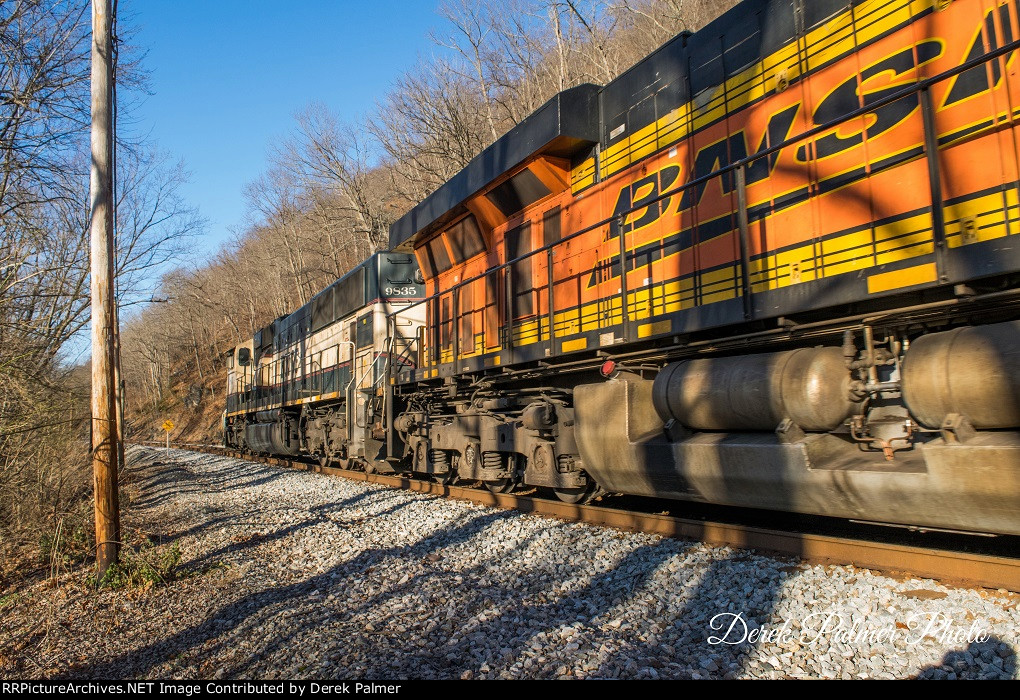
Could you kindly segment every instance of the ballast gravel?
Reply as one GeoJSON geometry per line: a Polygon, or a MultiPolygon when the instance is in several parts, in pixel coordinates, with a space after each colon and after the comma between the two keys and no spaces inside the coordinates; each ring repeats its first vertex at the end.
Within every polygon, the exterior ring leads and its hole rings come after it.
{"type": "Polygon", "coordinates": [[[187,451],[132,447],[129,455],[133,499],[125,521],[126,537],[146,536],[157,545],[142,553],[157,559],[176,549],[182,557],[175,577],[164,585],[95,591],[66,575],[55,588],[45,580],[0,602],[0,677],[186,679],[677,678],[1016,678],[1020,596],[1000,591],[955,589],[922,579],[902,580],[848,567],[811,565],[761,554],[553,520],[359,482],[187,451]]]}

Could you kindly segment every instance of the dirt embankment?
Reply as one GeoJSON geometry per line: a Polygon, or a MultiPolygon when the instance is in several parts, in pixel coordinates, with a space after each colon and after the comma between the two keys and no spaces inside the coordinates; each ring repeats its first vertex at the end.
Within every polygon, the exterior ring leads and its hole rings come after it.
{"type": "Polygon", "coordinates": [[[195,376],[181,379],[168,393],[165,399],[156,406],[150,403],[132,408],[132,397],[128,397],[128,413],[126,423],[128,441],[165,440],[166,434],[161,426],[168,420],[175,426],[170,434],[171,444],[219,444],[222,440],[221,416],[225,406],[225,376],[218,373],[199,378],[195,376]]]}

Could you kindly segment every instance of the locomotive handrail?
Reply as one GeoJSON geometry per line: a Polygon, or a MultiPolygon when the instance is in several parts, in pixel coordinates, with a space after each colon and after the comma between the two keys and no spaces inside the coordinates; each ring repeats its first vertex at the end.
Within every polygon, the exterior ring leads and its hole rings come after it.
{"type": "MultiPolygon", "coordinates": [[[[370,371],[374,369],[377,362],[380,358],[387,359],[389,358],[389,350],[384,354],[377,354],[358,380],[356,385],[360,386],[360,385],[368,375],[370,371]]],[[[355,376],[353,361],[352,359],[352,379],[345,390],[345,393],[349,391],[351,386],[355,385],[355,376]]],[[[379,379],[373,380],[372,385],[373,387],[381,381],[383,375],[381,375],[379,379]]],[[[389,339],[391,349],[392,346],[393,339],[391,336],[389,339]]]]}
{"type": "MultiPolygon", "coordinates": [[[[392,365],[394,357],[393,353],[395,342],[395,338],[391,336],[387,338],[387,345],[385,353],[377,357],[376,359],[382,358],[384,361],[384,366],[383,371],[379,373],[379,377],[373,380],[372,386],[374,387],[381,383],[383,379],[387,376],[385,365],[392,365]]],[[[374,367],[375,360],[373,360],[373,365],[374,367]]]]}
{"type": "Polygon", "coordinates": [[[315,356],[310,358],[311,378],[312,387],[308,389],[310,396],[317,395],[322,393],[322,371],[321,356],[324,351],[320,350],[315,356]],[[319,369],[319,373],[317,375],[315,369],[317,365],[319,369]],[[319,362],[314,358],[319,357],[319,362]],[[317,385],[318,391],[315,391],[317,385]]]}
{"type": "MultiPolygon", "coordinates": [[[[418,341],[418,336],[415,335],[410,337],[402,336],[399,338],[403,341],[402,348],[398,351],[394,347],[395,357],[395,361],[403,361],[410,358],[412,355],[411,351],[414,345],[416,345],[418,341]]],[[[395,326],[393,332],[390,336],[396,340],[396,329],[395,326]]]]}
{"type": "MultiPolygon", "coordinates": [[[[413,307],[430,302],[458,290],[465,285],[478,281],[543,252],[550,252],[557,246],[607,225],[616,220],[620,220],[621,246],[620,265],[624,288],[626,284],[627,262],[630,256],[623,243],[625,235],[622,224],[627,216],[730,172],[742,172],[749,164],[853,120],[871,113],[884,106],[915,94],[924,93],[934,85],[1020,49],[1020,40],[1015,40],[936,75],[925,78],[830,121],[819,125],[768,148],[746,156],[704,175],[677,186],[629,208],[522,255],[494,266],[479,274],[456,283],[448,289],[425,297],[389,314],[393,318],[413,307]]],[[[925,121],[923,127],[927,146],[929,124],[925,121]]],[[[627,302],[624,296],[622,307],[625,319],[627,302]]],[[[456,317],[456,308],[451,313],[451,323],[456,317]]],[[[738,215],[746,215],[746,205],[738,215]]],[[[920,102],[920,106],[924,111],[924,103],[920,102]]],[[[742,240],[742,249],[747,246],[742,240]]],[[[550,325],[549,333],[551,338],[552,330],[550,325]]]]}
{"type": "Polygon", "coordinates": [[[344,390],[345,400],[348,392],[353,382],[353,378],[355,375],[355,360],[357,352],[357,346],[353,341],[347,340],[348,341],[341,340],[337,342],[337,366],[341,365],[339,349],[340,345],[350,345],[351,349],[351,370],[352,382],[348,383],[344,390]]]}

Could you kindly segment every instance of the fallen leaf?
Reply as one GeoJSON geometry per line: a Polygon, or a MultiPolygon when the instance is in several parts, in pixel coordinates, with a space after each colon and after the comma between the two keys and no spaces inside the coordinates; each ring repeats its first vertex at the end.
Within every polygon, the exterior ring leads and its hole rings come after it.
{"type": "Polygon", "coordinates": [[[943,599],[947,597],[947,593],[939,591],[933,591],[925,589],[911,589],[913,590],[901,591],[898,594],[904,597],[910,597],[923,600],[943,599]]]}

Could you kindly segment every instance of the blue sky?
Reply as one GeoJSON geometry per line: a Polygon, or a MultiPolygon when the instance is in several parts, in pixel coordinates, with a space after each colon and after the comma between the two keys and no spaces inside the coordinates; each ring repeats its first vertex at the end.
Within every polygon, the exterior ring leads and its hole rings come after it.
{"type": "Polygon", "coordinates": [[[182,195],[210,221],[196,251],[198,260],[216,251],[243,223],[242,187],[266,169],[269,145],[292,131],[295,113],[311,102],[322,102],[349,120],[368,113],[401,73],[435,49],[427,34],[442,23],[435,11],[439,0],[299,0],[291,2],[260,0],[125,0],[119,4],[122,21],[138,29],[132,42],[147,52],[143,63],[150,72],[152,92],[132,113],[131,131],[149,134],[174,160],[183,159],[192,176],[182,195]]]}

